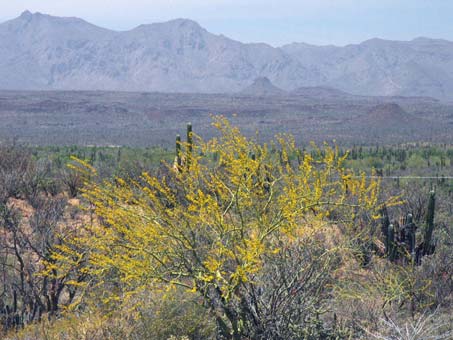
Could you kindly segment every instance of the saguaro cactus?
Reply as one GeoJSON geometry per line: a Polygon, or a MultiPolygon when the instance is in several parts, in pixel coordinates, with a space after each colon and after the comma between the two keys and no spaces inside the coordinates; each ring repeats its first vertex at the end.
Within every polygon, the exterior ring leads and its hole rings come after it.
{"type": "Polygon", "coordinates": [[[412,259],[415,259],[416,236],[416,226],[414,222],[413,223],[413,218],[412,214],[408,214],[407,216],[405,229],[406,227],[406,241],[407,249],[412,259]]]}
{"type": "Polygon", "coordinates": [[[429,198],[428,209],[426,220],[426,225],[423,231],[423,241],[418,244],[416,242],[416,237],[417,225],[414,223],[412,214],[408,214],[400,219],[400,225],[397,221],[393,220],[393,224],[391,224],[386,206],[383,206],[381,213],[381,228],[383,239],[385,246],[385,255],[390,261],[394,261],[401,257],[401,255],[406,254],[403,258],[402,264],[407,264],[420,265],[422,256],[434,254],[435,246],[432,239],[433,237],[435,205],[435,192],[431,190],[429,198]],[[400,229],[399,225],[403,226],[400,229]]]}
{"type": "Polygon", "coordinates": [[[387,227],[386,238],[387,245],[386,250],[387,257],[388,257],[390,261],[394,261],[396,258],[396,251],[395,236],[394,225],[389,223],[387,227]]]}
{"type": "Polygon", "coordinates": [[[189,168],[190,166],[191,159],[193,150],[193,138],[192,125],[193,124],[189,123],[187,125],[187,146],[186,163],[186,167],[189,168]]]}
{"type": "Polygon", "coordinates": [[[176,160],[175,165],[179,171],[182,165],[181,144],[181,137],[178,133],[176,136],[176,160]]]}
{"type": "Polygon", "coordinates": [[[436,192],[432,191],[430,193],[428,207],[424,237],[423,244],[423,255],[430,255],[432,252],[432,236],[434,228],[434,223],[435,201],[435,193],[436,192]]]}
{"type": "Polygon", "coordinates": [[[181,137],[178,133],[176,136],[176,148],[175,146],[176,151],[175,160],[173,164],[173,168],[178,172],[183,171],[183,168],[189,169],[193,151],[193,139],[192,124],[188,122],[187,127],[187,141],[185,145],[185,149],[186,153],[184,157],[181,145],[182,144],[181,137]]]}

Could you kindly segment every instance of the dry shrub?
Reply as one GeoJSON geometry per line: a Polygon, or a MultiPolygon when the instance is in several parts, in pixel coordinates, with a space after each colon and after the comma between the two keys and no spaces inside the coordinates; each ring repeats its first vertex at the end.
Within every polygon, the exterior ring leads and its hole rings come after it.
{"type": "Polygon", "coordinates": [[[93,299],[89,306],[85,306],[84,310],[64,312],[59,319],[50,320],[45,316],[41,322],[30,325],[17,333],[12,333],[4,340],[108,340],[112,339],[131,340],[147,340],[176,339],[180,340],[215,339],[214,329],[215,325],[207,310],[200,303],[199,299],[193,294],[180,289],[175,289],[170,291],[152,295],[145,293],[136,300],[130,302],[140,306],[132,313],[130,306],[123,306],[114,311],[96,307],[100,302],[93,299]]]}
{"type": "Polygon", "coordinates": [[[380,319],[380,329],[375,332],[366,331],[371,339],[390,340],[445,340],[452,339],[453,335],[452,326],[453,319],[447,320],[436,312],[429,314],[423,314],[409,321],[404,321],[393,319],[380,319]]]}

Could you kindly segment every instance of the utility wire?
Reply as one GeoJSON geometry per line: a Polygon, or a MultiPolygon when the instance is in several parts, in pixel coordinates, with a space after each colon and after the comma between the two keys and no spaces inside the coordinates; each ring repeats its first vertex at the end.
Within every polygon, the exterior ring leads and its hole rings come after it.
{"type": "MultiPolygon", "coordinates": [[[[453,176],[365,176],[365,178],[376,179],[453,179],[453,176]]],[[[352,176],[355,178],[362,178],[362,176],[352,176]]]]}

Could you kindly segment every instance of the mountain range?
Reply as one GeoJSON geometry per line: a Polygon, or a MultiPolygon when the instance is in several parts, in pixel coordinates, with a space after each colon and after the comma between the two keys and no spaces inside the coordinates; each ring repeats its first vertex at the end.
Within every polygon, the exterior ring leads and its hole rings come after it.
{"type": "Polygon", "coordinates": [[[394,41],[375,39],[342,47],[334,46],[316,46],[303,43],[295,43],[275,48],[263,43],[242,43],[223,36],[212,34],[195,22],[187,19],[178,19],[166,22],[139,26],[129,31],[114,31],[98,27],[78,18],[64,18],[26,11],[17,18],[0,24],[0,89],[29,90],[112,90],[116,91],[230,93],[245,91],[246,95],[255,89],[261,94],[290,92],[297,93],[296,89],[325,88],[331,91],[338,90],[357,95],[390,96],[428,96],[443,100],[453,100],[453,41],[419,38],[410,41],[394,41]]]}

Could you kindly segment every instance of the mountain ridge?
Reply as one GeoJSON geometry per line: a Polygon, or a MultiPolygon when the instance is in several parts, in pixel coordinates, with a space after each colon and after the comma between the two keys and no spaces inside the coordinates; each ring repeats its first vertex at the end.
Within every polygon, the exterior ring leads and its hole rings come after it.
{"type": "Polygon", "coordinates": [[[0,89],[35,90],[99,90],[228,93],[240,92],[256,79],[266,77],[277,87],[289,92],[302,87],[326,87],[357,95],[393,96],[428,96],[443,100],[453,100],[453,42],[444,39],[416,38],[410,41],[394,41],[375,38],[342,47],[330,45],[319,46],[302,43],[293,43],[276,48],[264,43],[243,43],[224,36],[211,33],[193,20],[181,18],[165,22],[140,25],[130,30],[116,31],[100,27],[75,17],[58,17],[25,11],[18,17],[0,24],[0,89]]]}

